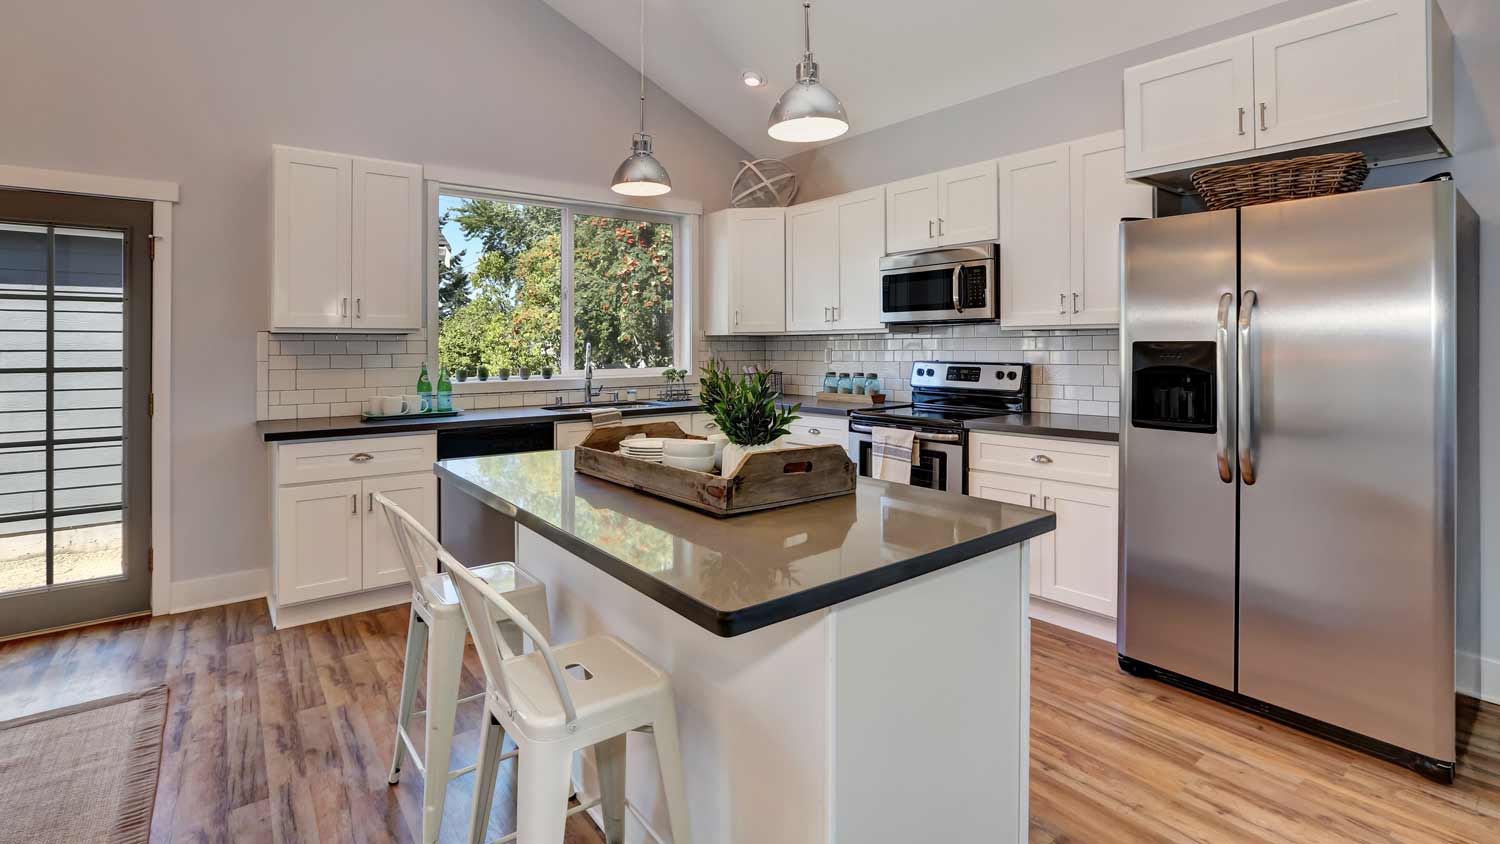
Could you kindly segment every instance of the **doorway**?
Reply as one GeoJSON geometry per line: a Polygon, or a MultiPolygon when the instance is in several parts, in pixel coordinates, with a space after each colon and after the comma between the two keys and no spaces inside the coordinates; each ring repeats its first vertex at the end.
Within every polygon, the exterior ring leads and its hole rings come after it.
{"type": "Polygon", "coordinates": [[[151,584],[150,532],[151,296],[151,203],[34,191],[0,190],[0,638],[150,611],[151,584]]]}

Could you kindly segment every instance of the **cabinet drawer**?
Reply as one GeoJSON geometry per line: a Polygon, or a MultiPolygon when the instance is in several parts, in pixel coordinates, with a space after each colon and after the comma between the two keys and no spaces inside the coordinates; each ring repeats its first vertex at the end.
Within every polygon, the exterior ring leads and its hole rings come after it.
{"type": "Polygon", "coordinates": [[[791,443],[821,445],[829,444],[847,447],[848,431],[847,420],[835,417],[813,419],[803,418],[787,426],[790,433],[782,438],[783,442],[791,443]]]}
{"type": "Polygon", "coordinates": [[[318,441],[277,446],[277,484],[284,485],[350,479],[399,473],[430,472],[436,459],[436,436],[433,432],[353,439],[318,441]]]}
{"type": "Polygon", "coordinates": [[[969,469],[1005,473],[1046,480],[1055,480],[1114,488],[1118,488],[1118,447],[1112,444],[1102,444],[1060,439],[976,433],[970,437],[969,469]]]}

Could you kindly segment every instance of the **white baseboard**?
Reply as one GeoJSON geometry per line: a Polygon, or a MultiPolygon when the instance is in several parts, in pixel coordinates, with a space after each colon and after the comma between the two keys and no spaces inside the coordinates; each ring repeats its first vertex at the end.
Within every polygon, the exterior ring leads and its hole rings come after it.
{"type": "Polygon", "coordinates": [[[404,582],[393,585],[356,593],[338,596],[327,599],[279,606],[273,601],[267,600],[274,629],[280,630],[337,617],[375,610],[409,602],[412,597],[412,588],[409,583],[404,582]]]}
{"type": "Polygon", "coordinates": [[[1108,642],[1112,644],[1116,642],[1116,619],[1062,605],[1032,594],[1029,603],[1031,619],[1042,621],[1108,642]]]}
{"type": "Polygon", "coordinates": [[[265,597],[268,591],[269,569],[251,569],[220,575],[177,581],[170,584],[170,600],[165,612],[178,613],[265,597]]]}
{"type": "Polygon", "coordinates": [[[1457,654],[1456,669],[1458,692],[1462,694],[1496,704],[1500,704],[1500,659],[1482,656],[1472,653],[1461,651],[1457,654]]]}

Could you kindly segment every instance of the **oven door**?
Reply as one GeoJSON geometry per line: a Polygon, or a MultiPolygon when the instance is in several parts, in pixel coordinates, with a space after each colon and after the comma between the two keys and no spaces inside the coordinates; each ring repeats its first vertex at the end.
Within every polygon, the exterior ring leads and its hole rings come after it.
{"type": "MultiPolygon", "coordinates": [[[[964,446],[962,442],[940,441],[920,432],[917,436],[919,447],[918,463],[912,466],[909,485],[944,491],[963,493],[966,478],[964,446]]],[[[858,472],[862,477],[872,477],[872,438],[868,430],[858,431],[859,426],[851,425],[851,444],[856,447],[858,472]]],[[[937,435],[945,438],[955,435],[937,435]]]]}
{"type": "Polygon", "coordinates": [[[881,321],[887,323],[924,322],[946,322],[996,319],[996,305],[993,259],[963,260],[917,266],[889,268],[882,270],[881,286],[881,321]]]}

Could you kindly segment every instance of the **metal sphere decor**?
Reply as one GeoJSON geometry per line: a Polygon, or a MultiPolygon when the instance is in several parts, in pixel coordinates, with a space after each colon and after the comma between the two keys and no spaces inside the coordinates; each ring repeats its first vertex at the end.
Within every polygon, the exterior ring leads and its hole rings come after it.
{"type": "Polygon", "coordinates": [[[737,208],[787,207],[794,201],[799,186],[797,175],[783,162],[777,159],[763,158],[750,161],[741,161],[742,166],[736,175],[731,185],[730,206],[737,208]]]}

